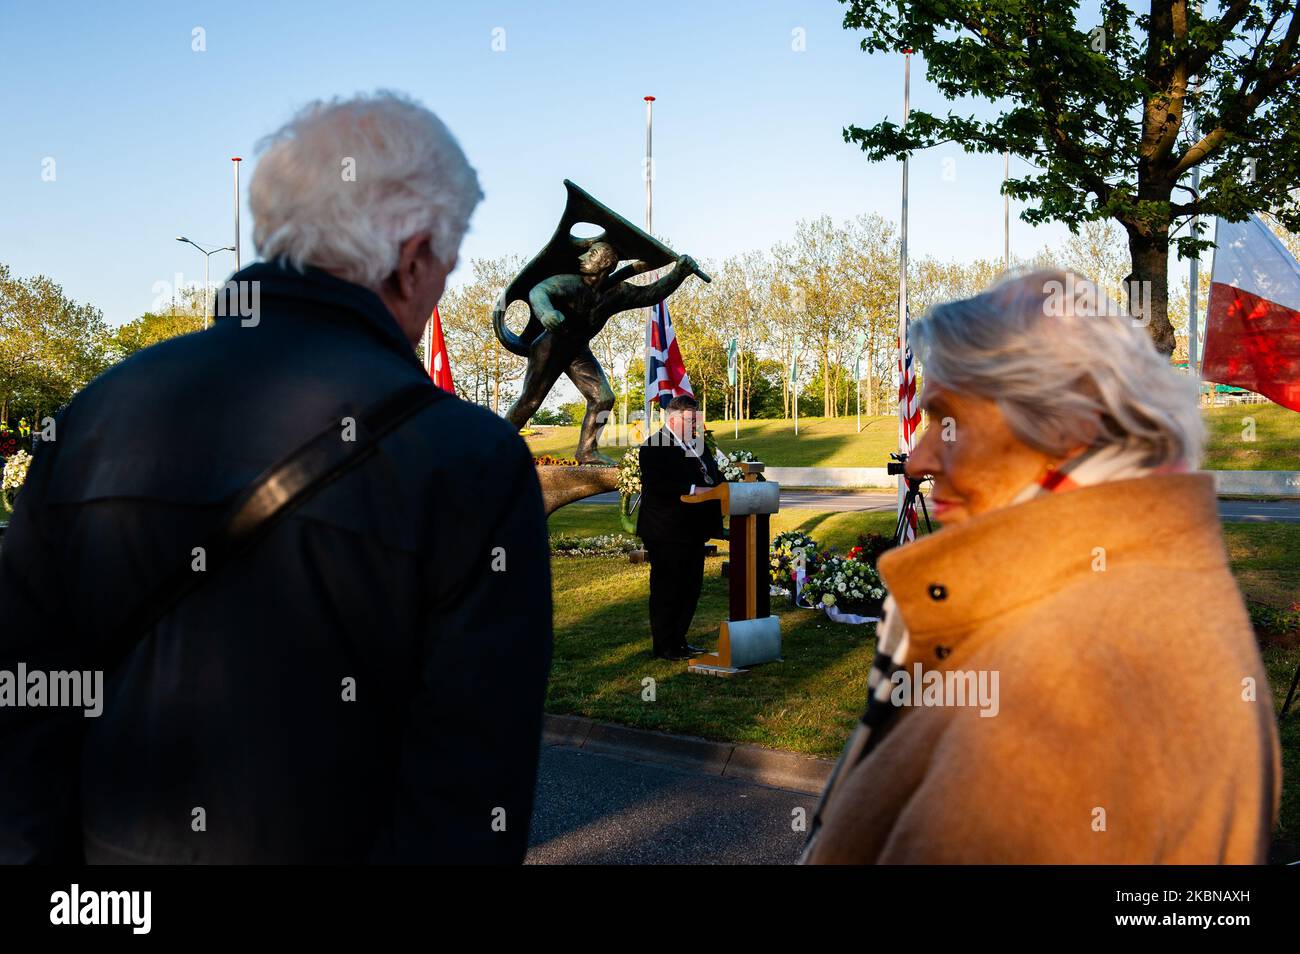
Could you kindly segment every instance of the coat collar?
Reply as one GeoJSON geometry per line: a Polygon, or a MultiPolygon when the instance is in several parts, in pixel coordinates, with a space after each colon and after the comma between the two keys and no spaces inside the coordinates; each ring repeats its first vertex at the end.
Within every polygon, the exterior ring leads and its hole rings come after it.
{"type": "MultiPolygon", "coordinates": [[[[292,300],[308,303],[355,318],[358,325],[389,348],[409,358],[415,367],[420,367],[418,358],[391,313],[376,294],[367,288],[334,276],[318,268],[307,266],[302,271],[274,262],[257,262],[230,276],[230,282],[254,281],[259,283],[259,294],[263,302],[270,300],[292,300]]],[[[217,321],[232,320],[236,315],[218,316],[217,321]]],[[[276,309],[266,309],[273,321],[276,309]]]]}
{"type": "Polygon", "coordinates": [[[1225,567],[1226,561],[1212,477],[1202,473],[1160,475],[1105,483],[1050,495],[981,515],[883,554],[878,570],[909,631],[909,658],[929,662],[945,658],[962,639],[981,624],[1051,594],[1079,577],[1135,563],[1174,568],[1225,567]]]}

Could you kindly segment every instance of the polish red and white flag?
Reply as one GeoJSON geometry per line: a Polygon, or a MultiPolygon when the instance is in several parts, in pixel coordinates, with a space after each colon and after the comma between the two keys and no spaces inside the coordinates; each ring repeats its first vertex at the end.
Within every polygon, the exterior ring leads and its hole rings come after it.
{"type": "Polygon", "coordinates": [[[1300,411],[1300,264],[1259,216],[1253,215],[1238,224],[1217,220],[1211,290],[1207,307],[1202,380],[1245,388],[1293,410],[1300,411]]]}

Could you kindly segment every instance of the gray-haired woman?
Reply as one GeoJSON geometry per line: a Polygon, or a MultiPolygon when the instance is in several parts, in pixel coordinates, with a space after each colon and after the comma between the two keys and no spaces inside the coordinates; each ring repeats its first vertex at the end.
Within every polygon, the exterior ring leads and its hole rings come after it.
{"type": "Polygon", "coordinates": [[[979,296],[939,306],[913,325],[929,425],[907,466],[911,474],[933,476],[932,508],[945,528],[882,557],[879,570],[890,593],[871,677],[869,705],[827,789],[804,859],[813,862],[1036,863],[1262,863],[1280,799],[1279,751],[1272,702],[1246,611],[1227,565],[1211,476],[1195,473],[1202,441],[1195,386],[1155,351],[1143,329],[1089,282],[1071,273],[1046,271],[1006,280],[979,296]]]}

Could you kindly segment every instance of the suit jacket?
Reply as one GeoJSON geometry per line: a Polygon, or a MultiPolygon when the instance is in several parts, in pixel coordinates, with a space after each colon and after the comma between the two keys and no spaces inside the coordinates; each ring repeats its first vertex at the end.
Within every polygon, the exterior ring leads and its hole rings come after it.
{"type": "Polygon", "coordinates": [[[1281,771],[1273,702],[1249,618],[1227,562],[1212,481],[1206,474],[1181,474],[1117,481],[1046,495],[922,537],[881,557],[878,568],[910,633],[904,673],[923,669],[922,682],[998,676],[996,705],[911,706],[895,714],[875,748],[847,774],[827,806],[810,859],[813,863],[1036,864],[1247,864],[1264,862],[1279,804],[1281,771]]]}
{"type": "MultiPolygon", "coordinates": [[[[86,719],[78,709],[0,707],[0,863],[91,859],[204,863],[520,862],[526,850],[551,646],[551,597],[545,517],[532,457],[513,427],[486,410],[447,395],[382,440],[371,457],[286,518],[246,557],[218,574],[171,611],[104,682],[103,715],[86,719]],[[192,833],[189,811],[204,805],[210,830],[192,833]],[[492,831],[493,809],[506,809],[507,831],[492,831]],[[509,567],[492,566],[497,546],[509,552],[509,567]],[[344,698],[345,679],[355,679],[355,702],[344,698]]],[[[260,283],[259,322],[246,327],[237,316],[218,317],[213,328],[156,344],[106,372],[82,391],[58,419],[56,442],[39,444],[0,555],[0,670],[26,660],[29,669],[85,669],[97,645],[176,565],[188,565],[223,504],[267,467],[322,430],[412,382],[432,385],[389,311],[372,292],[311,268],[302,273],[260,262],[234,277],[260,283]]]]}
{"type": "Polygon", "coordinates": [[[637,534],[646,542],[702,543],[713,537],[721,537],[723,528],[721,508],[718,501],[686,504],[679,497],[690,493],[691,486],[718,485],[725,481],[716,462],[707,451],[698,458],[687,451],[664,426],[639,447],[642,493],[637,524],[637,534]]]}

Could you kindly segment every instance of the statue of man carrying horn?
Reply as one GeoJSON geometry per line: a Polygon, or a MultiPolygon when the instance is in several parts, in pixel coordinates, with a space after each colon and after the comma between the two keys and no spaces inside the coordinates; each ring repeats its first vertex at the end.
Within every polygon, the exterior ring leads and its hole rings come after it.
{"type": "Polygon", "coordinates": [[[515,427],[523,427],[538,409],[561,374],[568,376],[587,402],[575,457],[582,464],[611,464],[615,462],[597,450],[598,439],[614,403],[614,394],[600,365],[590,349],[590,342],[614,313],[653,306],[670,296],[691,273],[709,280],[689,255],[679,255],[617,215],[566,180],[571,199],[554,237],[502,293],[494,310],[494,329],[504,348],[528,360],[521,394],[505,416],[515,427]],[[517,336],[504,323],[506,309],[513,300],[526,300],[531,312],[525,332],[517,336]],[[577,238],[569,233],[576,221],[591,221],[606,228],[598,237],[577,238]],[[657,281],[643,286],[627,279],[671,262],[674,267],[657,281]],[[639,255],[622,268],[615,268],[625,255],[639,255]]]}

